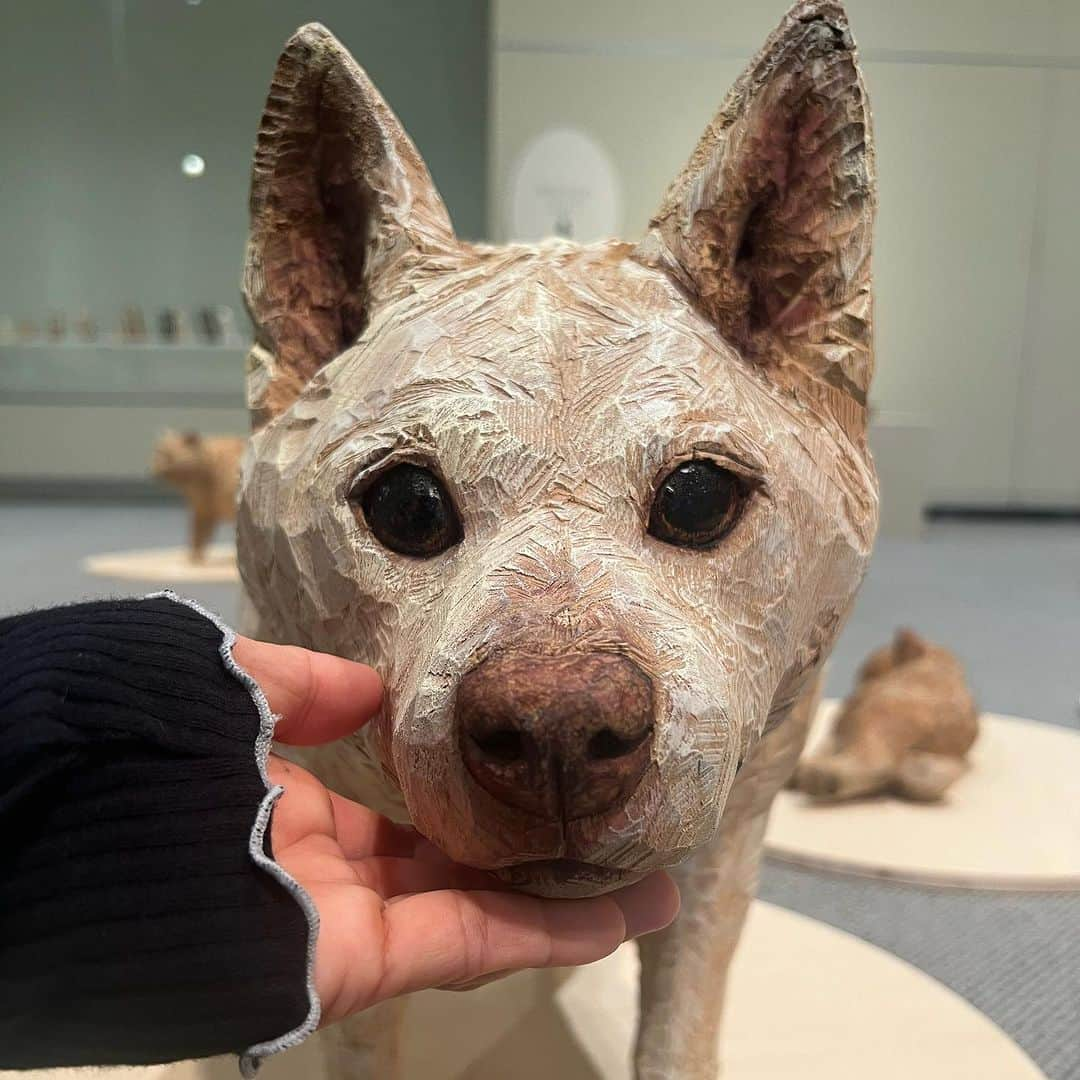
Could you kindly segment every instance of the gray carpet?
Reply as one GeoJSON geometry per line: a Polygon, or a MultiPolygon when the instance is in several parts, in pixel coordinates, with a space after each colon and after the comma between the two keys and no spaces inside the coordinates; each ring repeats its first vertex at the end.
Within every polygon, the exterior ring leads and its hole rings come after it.
{"type": "MultiPolygon", "coordinates": [[[[87,576],[80,568],[80,562],[86,555],[143,548],[174,546],[185,542],[187,515],[182,506],[167,504],[57,504],[0,502],[0,615],[30,608],[99,597],[140,595],[167,586],[206,605],[230,622],[237,616],[237,588],[232,585],[208,584],[140,583],[87,576]]],[[[217,540],[229,539],[224,528],[217,540]]]]}
{"type": "Polygon", "coordinates": [[[1080,525],[1073,523],[949,523],[931,524],[923,541],[880,539],[851,618],[834,651],[827,690],[831,696],[842,697],[850,690],[853,672],[868,651],[888,638],[896,626],[906,624],[956,651],[964,661],[983,709],[1071,727],[1080,726],[1077,708],[1080,691],[1080,525]]]}
{"type": "MultiPolygon", "coordinates": [[[[898,624],[908,624],[955,649],[963,657],[984,708],[1078,728],[1077,700],[1080,690],[1080,526],[1073,524],[949,524],[932,525],[924,541],[881,540],[858,604],[834,654],[827,691],[842,697],[865,653],[887,639],[898,624]]],[[[762,897],[858,935],[893,952],[938,978],[992,1018],[1031,1055],[1051,1080],[1080,1080],[1080,894],[1036,895],[926,889],[830,875],[769,862],[763,872],[762,897]]],[[[86,577],[78,568],[79,559],[89,553],[180,543],[184,533],[184,512],[178,507],[45,505],[0,503],[0,614],[84,597],[137,594],[152,588],[86,577]]],[[[204,585],[179,588],[231,620],[236,618],[236,591],[232,586],[204,585]]]]}

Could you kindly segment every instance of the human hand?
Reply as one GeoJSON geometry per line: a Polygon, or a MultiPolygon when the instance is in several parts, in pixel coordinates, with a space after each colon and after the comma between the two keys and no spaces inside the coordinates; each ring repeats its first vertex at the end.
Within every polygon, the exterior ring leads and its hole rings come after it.
{"type": "MultiPolygon", "coordinates": [[[[388,998],[429,987],[462,988],[518,969],[578,965],[602,959],[625,940],[665,927],[677,914],[680,899],[674,881],[662,870],[622,890],[591,899],[545,900],[511,892],[489,874],[454,863],[419,834],[333,792],[303,768],[272,755],[267,768],[272,782],[286,788],[271,817],[271,837],[275,859],[308,891],[321,918],[313,974],[327,1024],[388,998]]],[[[382,693],[380,677],[371,668],[331,656],[239,637],[233,650],[236,661],[258,681],[279,721],[274,738],[291,745],[314,745],[349,735],[378,711],[382,693]]]]}

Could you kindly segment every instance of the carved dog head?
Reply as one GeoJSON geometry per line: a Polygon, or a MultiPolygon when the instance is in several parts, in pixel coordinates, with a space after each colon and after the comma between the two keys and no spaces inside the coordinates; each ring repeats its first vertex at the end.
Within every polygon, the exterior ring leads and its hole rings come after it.
{"type": "MultiPolygon", "coordinates": [[[[239,535],[243,580],[268,635],[372,663],[387,681],[385,714],[354,742],[401,791],[415,825],[449,854],[534,892],[567,896],[611,889],[680,859],[714,834],[737,771],[768,725],[781,720],[830,647],[862,577],[876,526],[876,484],[866,444],[866,394],[871,373],[870,243],[875,194],[869,113],[845,15],[835,3],[814,0],[795,6],[735,86],[639,242],[491,247],[459,242],[422,159],[364,73],[325,28],[306,26],[285,46],[257,141],[245,289],[257,331],[248,371],[255,428],[242,488],[239,535]]],[[[363,762],[343,748],[334,780],[363,762]]]]}

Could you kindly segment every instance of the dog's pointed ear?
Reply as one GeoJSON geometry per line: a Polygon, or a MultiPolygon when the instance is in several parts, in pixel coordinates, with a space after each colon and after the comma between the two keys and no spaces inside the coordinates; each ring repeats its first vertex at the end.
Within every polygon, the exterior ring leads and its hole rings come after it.
{"type": "Polygon", "coordinates": [[[767,367],[784,384],[808,378],[838,389],[858,406],[843,410],[864,424],[866,395],[872,371],[870,250],[876,191],[869,109],[843,7],[831,0],[805,0],[792,9],[732,89],[680,176],[673,182],[636,253],[641,261],[664,268],[681,286],[695,305],[744,356],[767,367]]]}
{"type": "Polygon", "coordinates": [[[442,250],[455,242],[450,219],[423,160],[378,91],[342,45],[323,26],[310,23],[289,39],[277,64],[257,137],[250,200],[251,225],[243,278],[244,293],[257,335],[249,364],[249,402],[256,427],[288,406],[316,371],[354,341],[368,320],[373,283],[406,253],[442,250]]]}
{"type": "Polygon", "coordinates": [[[928,644],[923,638],[914,631],[905,627],[901,627],[896,631],[893,644],[893,653],[898,663],[905,663],[923,656],[927,652],[928,644]]]}

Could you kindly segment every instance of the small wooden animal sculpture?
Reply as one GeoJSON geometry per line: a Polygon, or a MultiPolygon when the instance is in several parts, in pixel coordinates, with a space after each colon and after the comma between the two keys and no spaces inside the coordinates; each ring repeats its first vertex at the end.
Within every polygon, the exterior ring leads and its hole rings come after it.
{"type": "Polygon", "coordinates": [[[960,662],[949,650],[925,640],[910,630],[900,629],[892,644],[873,652],[860,668],[855,689],[839,711],[826,748],[800,763],[793,777],[792,786],[818,799],[835,801],[889,792],[917,801],[937,801],[967,768],[966,757],[978,734],[978,711],[960,662]]]}
{"type": "MultiPolygon", "coordinates": [[[[831,0],[797,3],[738,81],[638,242],[481,246],[459,240],[421,157],[364,72],[322,26],[300,29],[280,58],[257,139],[244,289],[256,329],[247,383],[255,431],[242,482],[237,555],[260,637],[338,653],[376,666],[387,684],[384,712],[361,733],[305,757],[330,787],[408,820],[458,862],[490,870],[518,889],[557,898],[605,893],[661,867],[677,868],[684,908],[674,926],[642,941],[642,1007],[636,1061],[640,1080],[713,1080],[725,977],[756,882],[761,842],[772,798],[794,769],[806,731],[807,694],[863,577],[877,524],[877,488],[866,437],[866,397],[872,371],[870,249],[876,191],[869,111],[844,10],[831,0]]],[[[369,1014],[329,1030],[334,1080],[360,1080],[393,1055],[367,1041],[393,1038],[394,1020],[369,1014]]]]}
{"type": "Polygon", "coordinates": [[[178,433],[169,430],[159,438],[154,448],[151,466],[153,475],[178,489],[186,498],[190,511],[190,549],[192,562],[204,562],[206,547],[219,523],[235,520],[237,491],[240,473],[240,462],[246,443],[245,438],[230,436],[205,436],[195,432],[178,433]]]}
{"type": "Polygon", "coordinates": [[[98,337],[98,328],[95,320],[86,309],[82,309],[77,317],[74,326],[75,333],[78,340],[84,343],[91,343],[96,341],[98,337]]]}
{"type": "Polygon", "coordinates": [[[132,305],[125,308],[121,314],[120,325],[120,341],[125,344],[141,344],[146,342],[147,336],[146,322],[141,307],[132,305]]]}
{"type": "Polygon", "coordinates": [[[67,323],[65,315],[61,312],[57,311],[53,311],[49,313],[46,322],[46,337],[51,342],[59,342],[63,341],[67,333],[67,323]]]}
{"type": "Polygon", "coordinates": [[[37,341],[40,331],[40,329],[37,323],[30,319],[20,319],[17,324],[16,329],[17,340],[21,343],[31,343],[37,341]]]}

